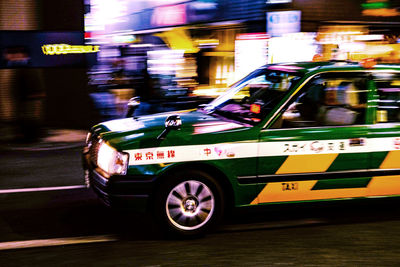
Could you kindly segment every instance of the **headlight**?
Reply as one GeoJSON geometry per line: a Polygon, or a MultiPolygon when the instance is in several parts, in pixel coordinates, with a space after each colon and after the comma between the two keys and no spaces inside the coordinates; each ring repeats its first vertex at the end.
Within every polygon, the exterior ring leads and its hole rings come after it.
{"type": "Polygon", "coordinates": [[[86,137],[86,144],[88,144],[90,140],[92,135],[91,132],[89,132],[86,137]]]}
{"type": "Polygon", "coordinates": [[[126,175],[129,157],[128,153],[119,152],[110,146],[105,143],[104,141],[100,141],[100,144],[98,152],[97,164],[100,168],[106,172],[111,175],[115,174],[122,175],[126,175]]]}

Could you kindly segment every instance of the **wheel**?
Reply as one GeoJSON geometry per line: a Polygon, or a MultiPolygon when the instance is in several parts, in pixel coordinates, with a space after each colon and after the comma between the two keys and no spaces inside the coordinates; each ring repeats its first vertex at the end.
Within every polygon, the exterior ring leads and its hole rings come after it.
{"type": "Polygon", "coordinates": [[[195,236],[202,235],[210,231],[212,227],[216,225],[222,217],[224,204],[223,197],[223,193],[219,185],[214,178],[205,173],[198,171],[187,171],[178,173],[167,178],[165,182],[160,187],[155,204],[155,216],[160,226],[170,234],[177,236],[195,236]]]}

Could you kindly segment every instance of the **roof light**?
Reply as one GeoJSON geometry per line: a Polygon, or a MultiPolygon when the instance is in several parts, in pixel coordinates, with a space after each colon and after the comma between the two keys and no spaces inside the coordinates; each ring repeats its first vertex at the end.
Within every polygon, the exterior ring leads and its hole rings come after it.
{"type": "Polygon", "coordinates": [[[360,62],[360,64],[361,66],[367,69],[371,69],[374,68],[374,67],[377,63],[375,59],[373,58],[366,58],[364,59],[360,62]]]}
{"type": "Polygon", "coordinates": [[[319,62],[324,61],[324,60],[323,56],[319,54],[315,54],[313,57],[312,61],[315,62],[319,62]]]}

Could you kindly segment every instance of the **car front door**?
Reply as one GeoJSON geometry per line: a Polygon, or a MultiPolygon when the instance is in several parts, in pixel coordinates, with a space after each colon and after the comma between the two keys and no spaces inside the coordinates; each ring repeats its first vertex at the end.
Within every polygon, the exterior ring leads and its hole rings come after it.
{"type": "Polygon", "coordinates": [[[369,82],[365,75],[356,72],[350,73],[330,73],[318,74],[303,85],[301,89],[293,95],[271,122],[260,134],[260,141],[257,177],[260,184],[260,192],[251,204],[259,204],[277,202],[302,201],[356,197],[366,195],[368,179],[364,177],[368,168],[367,133],[367,110],[366,106],[369,82]]]}

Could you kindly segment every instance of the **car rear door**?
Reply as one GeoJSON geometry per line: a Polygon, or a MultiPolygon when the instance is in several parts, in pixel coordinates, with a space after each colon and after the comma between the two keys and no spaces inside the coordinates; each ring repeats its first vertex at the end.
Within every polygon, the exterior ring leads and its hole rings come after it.
{"type": "Polygon", "coordinates": [[[371,161],[370,165],[371,173],[371,180],[368,187],[368,196],[400,195],[400,73],[392,71],[380,71],[372,74],[376,90],[374,95],[376,104],[374,111],[374,123],[370,128],[369,138],[371,147],[371,161]]]}
{"type": "Polygon", "coordinates": [[[260,192],[251,204],[259,204],[277,202],[319,200],[366,196],[368,180],[366,176],[368,165],[367,132],[367,110],[366,105],[368,94],[369,81],[363,72],[335,72],[319,74],[315,76],[302,86],[283,107],[260,134],[260,141],[257,177],[260,184],[260,192]]]}

